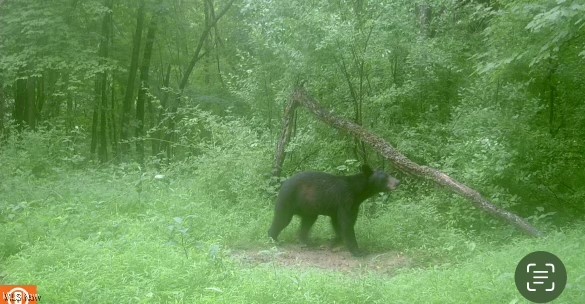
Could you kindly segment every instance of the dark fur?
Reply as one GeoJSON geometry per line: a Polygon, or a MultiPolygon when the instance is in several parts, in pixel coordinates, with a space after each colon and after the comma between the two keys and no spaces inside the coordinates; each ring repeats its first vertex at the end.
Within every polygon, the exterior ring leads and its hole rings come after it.
{"type": "Polygon", "coordinates": [[[283,183],[278,196],[272,225],[268,233],[270,237],[276,241],[280,233],[292,220],[293,214],[301,217],[300,239],[303,243],[307,243],[310,229],[315,222],[319,215],[329,216],[336,235],[333,244],[337,244],[343,240],[352,254],[356,256],[360,254],[355,235],[354,227],[357,217],[360,204],[368,198],[378,193],[393,190],[399,185],[399,181],[393,177],[381,171],[373,171],[369,166],[363,165],[360,173],[350,176],[337,176],[320,172],[305,172],[295,175],[283,183]]]}

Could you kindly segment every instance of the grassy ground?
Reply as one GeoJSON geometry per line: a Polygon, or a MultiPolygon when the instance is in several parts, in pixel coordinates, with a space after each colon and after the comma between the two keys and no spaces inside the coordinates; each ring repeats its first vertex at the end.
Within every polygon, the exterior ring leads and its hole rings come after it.
{"type": "MultiPolygon", "coordinates": [[[[514,272],[517,262],[529,252],[543,249],[557,254],[565,264],[569,274],[566,290],[554,303],[585,303],[585,224],[575,224],[568,228],[551,230],[544,239],[530,239],[503,225],[481,232],[456,228],[446,222],[433,206],[432,199],[415,198],[406,191],[395,194],[390,204],[371,216],[361,215],[357,227],[358,243],[372,252],[367,258],[353,259],[343,250],[304,249],[295,245],[296,221],[282,233],[284,246],[274,246],[265,235],[272,216],[270,189],[262,189],[263,182],[252,181],[258,172],[248,172],[251,180],[241,179],[228,185],[216,185],[214,174],[225,176],[226,172],[218,172],[210,165],[190,174],[171,174],[158,181],[152,173],[143,174],[122,168],[95,170],[50,171],[45,177],[37,178],[22,172],[0,174],[0,280],[2,284],[37,284],[44,303],[271,303],[527,303],[515,289],[514,272]],[[392,263],[392,259],[401,259],[401,263],[392,263]]],[[[313,238],[322,243],[332,234],[325,220],[319,220],[313,232],[313,238]]]]}

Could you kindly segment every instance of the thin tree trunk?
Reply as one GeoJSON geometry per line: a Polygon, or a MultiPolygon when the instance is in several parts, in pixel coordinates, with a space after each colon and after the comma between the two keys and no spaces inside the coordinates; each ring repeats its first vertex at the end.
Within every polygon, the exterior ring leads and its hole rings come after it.
{"type": "Polygon", "coordinates": [[[26,109],[26,120],[28,127],[32,130],[34,130],[36,126],[36,104],[35,100],[36,94],[35,95],[36,87],[36,77],[29,77],[27,81],[26,109]]]}
{"type": "Polygon", "coordinates": [[[119,155],[119,146],[117,124],[116,116],[117,110],[116,112],[115,85],[114,81],[115,77],[112,72],[111,82],[110,97],[111,102],[110,105],[110,114],[109,112],[110,126],[109,134],[110,136],[110,141],[112,152],[112,158],[117,160],[119,155]]]}
{"type": "Polygon", "coordinates": [[[425,3],[420,4],[416,5],[416,10],[419,28],[419,31],[423,37],[431,37],[432,32],[431,31],[432,12],[432,8],[429,4],[425,3]]]}
{"type": "Polygon", "coordinates": [[[150,63],[157,25],[157,17],[153,17],[149,26],[148,29],[142,63],[140,70],[140,87],[137,100],[136,113],[137,124],[136,129],[136,138],[137,136],[136,146],[138,157],[138,162],[142,164],[144,161],[144,135],[145,101],[147,97],[148,88],[149,72],[150,63]]]}
{"type": "Polygon", "coordinates": [[[19,129],[22,129],[24,126],[26,121],[25,117],[25,113],[27,98],[27,91],[26,89],[27,79],[20,78],[16,80],[15,87],[15,97],[14,104],[15,102],[13,116],[19,129]]]}
{"type": "Polygon", "coordinates": [[[210,31],[216,24],[227,12],[234,2],[236,0],[230,0],[218,15],[210,23],[206,25],[200,37],[194,54],[185,71],[179,86],[179,90],[183,91],[187,84],[190,76],[193,70],[196,63],[200,60],[202,56],[200,55],[202,47],[204,46],[204,43],[208,36],[210,31]]]}
{"type": "Polygon", "coordinates": [[[39,77],[36,77],[35,90],[36,90],[35,95],[35,124],[42,120],[43,115],[42,114],[43,109],[45,105],[46,96],[45,91],[45,87],[46,75],[48,73],[44,73],[42,74],[46,74],[39,77]]]}
{"type": "Polygon", "coordinates": [[[136,79],[141,43],[145,11],[145,0],[141,0],[137,13],[137,18],[136,27],[133,39],[133,44],[131,60],[125,94],[123,102],[122,110],[120,114],[120,124],[121,128],[120,139],[121,145],[120,147],[123,154],[128,153],[129,145],[127,141],[131,132],[131,124],[130,124],[132,108],[133,96],[136,79]]]}
{"type": "MultiPolygon", "coordinates": [[[[361,126],[363,123],[363,116],[362,112],[364,95],[364,79],[365,75],[364,62],[358,55],[356,50],[352,50],[354,64],[357,68],[358,79],[357,89],[351,78],[351,74],[342,56],[340,59],[338,64],[345,78],[351,97],[354,110],[354,122],[361,126]]],[[[353,151],[355,158],[367,163],[367,155],[364,143],[356,137],[354,141],[353,151]]],[[[367,43],[372,32],[370,29],[364,50],[367,48],[367,43]]]]}
{"type": "Polygon", "coordinates": [[[555,110],[556,88],[555,79],[555,75],[557,67],[557,63],[554,60],[552,55],[549,59],[549,67],[546,79],[545,93],[547,97],[548,101],[548,105],[549,115],[548,119],[549,125],[549,132],[552,137],[556,137],[555,136],[559,128],[555,128],[555,117],[556,115],[555,110]]]}
{"type": "Polygon", "coordinates": [[[295,109],[296,109],[297,103],[291,100],[287,105],[284,112],[283,119],[282,133],[278,142],[275,157],[275,162],[272,174],[276,177],[280,177],[281,172],[282,168],[286,154],[285,149],[290,139],[293,126],[295,109]]]}
{"type": "MultiPolygon", "coordinates": [[[[219,33],[217,25],[217,23],[216,22],[213,26],[214,32],[213,42],[213,46],[215,50],[215,58],[218,77],[223,88],[224,84],[225,86],[223,79],[220,62],[219,50],[222,45],[222,42],[219,33]]],[[[212,1],[209,1],[210,11],[209,10],[212,21],[216,19],[215,13],[215,9],[212,1]]]]}
{"type": "MultiPolygon", "coordinates": [[[[168,141],[170,132],[163,132],[163,127],[167,122],[165,115],[168,110],[168,106],[169,94],[168,89],[163,90],[163,95],[161,99],[161,108],[158,112],[158,116],[157,120],[159,124],[155,132],[155,138],[158,140],[152,141],[152,152],[153,156],[161,156],[158,154],[162,151],[168,151],[170,145],[168,141]]],[[[166,72],[163,78],[163,88],[169,88],[170,79],[171,65],[168,65],[166,72]]]]}
{"type": "Polygon", "coordinates": [[[98,128],[99,116],[100,94],[100,81],[99,77],[96,77],[94,91],[95,89],[94,102],[94,106],[92,118],[91,135],[91,139],[90,152],[92,156],[96,154],[98,143],[98,128]]]}
{"type": "Polygon", "coordinates": [[[100,162],[104,163],[108,161],[107,136],[107,102],[108,98],[107,91],[107,85],[108,77],[106,72],[103,72],[101,76],[100,87],[100,91],[101,101],[99,119],[100,117],[99,134],[99,139],[98,158],[100,162]]]}
{"type": "MultiPolygon", "coordinates": [[[[512,213],[492,204],[477,191],[463,184],[440,171],[431,167],[423,166],[416,164],[398,151],[383,139],[371,133],[363,127],[344,119],[335,116],[325,109],[320,106],[308,93],[304,88],[298,87],[293,92],[291,98],[291,103],[298,103],[303,105],[319,119],[331,126],[346,132],[368,144],[391,162],[397,168],[404,172],[412,174],[432,181],[443,186],[467,199],[476,207],[490,214],[515,226],[526,233],[533,236],[542,236],[541,232],[520,217],[512,213]]],[[[295,107],[291,105],[288,107],[295,107]]]]}
{"type": "Polygon", "coordinates": [[[15,102],[13,116],[20,130],[26,126],[33,130],[35,129],[37,120],[37,104],[36,100],[37,96],[37,79],[34,77],[29,77],[25,79],[16,79],[15,97],[14,104],[15,102]]]}
{"type": "Polygon", "coordinates": [[[70,78],[68,73],[64,73],[63,77],[63,81],[65,86],[64,92],[65,90],[66,106],[66,111],[65,115],[67,130],[71,131],[72,130],[74,126],[73,105],[73,98],[71,90],[67,89],[69,85],[70,78]]]}
{"type": "MultiPolygon", "coordinates": [[[[202,72],[204,80],[204,84],[208,86],[210,84],[211,80],[210,70],[211,60],[210,56],[206,56],[206,57],[202,66],[203,72],[202,72]]],[[[208,27],[210,24],[210,13],[213,9],[211,6],[211,1],[204,0],[204,24],[208,27]]],[[[205,54],[211,54],[211,42],[213,38],[211,30],[206,37],[204,41],[203,49],[205,54]]]]}
{"type": "MultiPolygon", "coordinates": [[[[92,128],[92,153],[94,153],[97,145],[98,158],[101,163],[108,161],[107,136],[107,104],[108,96],[107,92],[108,82],[108,74],[106,70],[103,70],[98,76],[96,88],[96,106],[94,109],[92,128]],[[99,132],[97,130],[99,126],[99,132]]],[[[112,31],[112,16],[113,0],[105,0],[105,6],[107,10],[103,18],[102,25],[102,36],[99,49],[99,54],[102,64],[106,65],[106,60],[109,55],[109,49],[111,41],[112,31]]]]}

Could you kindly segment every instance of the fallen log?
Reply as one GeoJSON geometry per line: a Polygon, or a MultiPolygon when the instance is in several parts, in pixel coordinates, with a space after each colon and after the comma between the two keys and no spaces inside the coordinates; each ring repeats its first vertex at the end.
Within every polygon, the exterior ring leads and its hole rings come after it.
{"type": "Polygon", "coordinates": [[[402,154],[382,138],[370,132],[363,127],[345,119],[336,116],[319,105],[317,101],[308,93],[304,87],[300,86],[294,89],[285,112],[283,131],[278,146],[273,174],[278,177],[284,160],[284,149],[290,137],[290,127],[295,108],[297,104],[305,107],[320,120],[331,126],[347,133],[368,144],[392,163],[394,167],[402,171],[434,182],[441,185],[467,199],[477,208],[484,211],[493,216],[509,223],[531,236],[542,236],[542,233],[522,218],[493,204],[477,191],[454,179],[442,172],[431,167],[418,165],[402,154]]]}

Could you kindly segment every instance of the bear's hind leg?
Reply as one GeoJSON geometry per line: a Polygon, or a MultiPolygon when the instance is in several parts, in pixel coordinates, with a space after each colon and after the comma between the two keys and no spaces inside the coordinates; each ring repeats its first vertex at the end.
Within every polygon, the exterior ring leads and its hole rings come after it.
{"type": "Polygon", "coordinates": [[[318,217],[317,215],[313,215],[307,216],[308,215],[304,215],[302,216],[301,217],[301,226],[299,234],[299,237],[302,243],[306,245],[310,245],[308,238],[309,232],[311,228],[317,219],[318,217]]]}
{"type": "Polygon", "coordinates": [[[338,220],[336,216],[332,216],[331,219],[331,224],[335,233],[335,237],[331,240],[330,247],[333,248],[340,244],[343,240],[342,234],[341,233],[341,229],[339,225],[338,220]]]}

